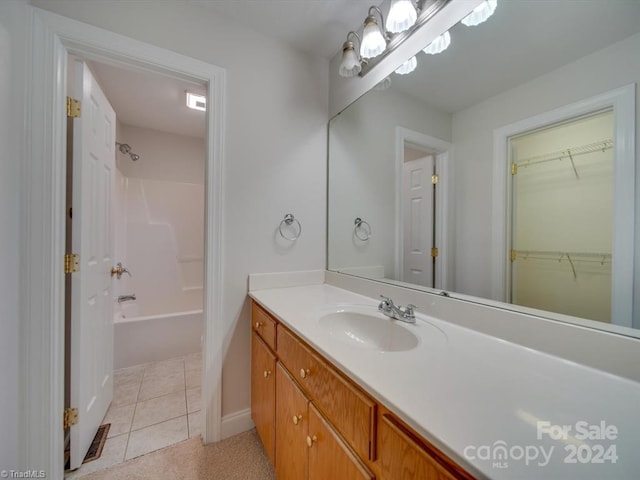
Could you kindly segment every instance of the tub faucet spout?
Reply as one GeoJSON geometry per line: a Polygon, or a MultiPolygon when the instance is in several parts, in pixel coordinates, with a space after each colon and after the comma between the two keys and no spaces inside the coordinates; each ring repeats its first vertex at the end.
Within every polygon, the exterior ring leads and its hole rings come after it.
{"type": "Polygon", "coordinates": [[[135,294],[132,294],[128,295],[121,295],[117,297],[118,304],[126,301],[136,300],[136,296],[135,294]]]}

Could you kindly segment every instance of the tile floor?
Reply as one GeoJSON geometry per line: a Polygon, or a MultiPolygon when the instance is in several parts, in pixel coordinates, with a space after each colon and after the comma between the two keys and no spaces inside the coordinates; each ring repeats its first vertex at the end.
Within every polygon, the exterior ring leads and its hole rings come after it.
{"type": "Polygon", "coordinates": [[[201,383],[201,353],[122,369],[114,371],[114,394],[112,403],[102,423],[112,423],[101,457],[72,472],[67,472],[64,478],[70,480],[200,435],[201,383]]]}

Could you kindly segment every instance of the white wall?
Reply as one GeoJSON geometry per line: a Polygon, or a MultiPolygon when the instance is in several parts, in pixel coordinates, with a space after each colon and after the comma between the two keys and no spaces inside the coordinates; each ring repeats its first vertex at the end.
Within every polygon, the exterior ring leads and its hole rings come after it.
{"type": "Polygon", "coordinates": [[[223,232],[224,278],[222,307],[227,333],[225,342],[228,346],[223,371],[223,415],[249,408],[250,402],[250,366],[249,305],[246,298],[248,273],[253,272],[286,271],[305,269],[322,269],[325,265],[325,223],[326,134],[328,95],[328,61],[303,54],[281,43],[242,27],[199,6],[179,1],[154,3],[107,0],[84,2],[69,0],[33,0],[33,5],[225,68],[227,72],[223,232]],[[304,233],[295,244],[280,243],[276,235],[278,223],[290,211],[303,223],[304,233]]]}
{"type": "Polygon", "coordinates": [[[342,113],[331,120],[330,131],[329,173],[331,189],[329,193],[329,250],[330,268],[343,271],[347,268],[384,266],[385,277],[394,279],[396,232],[396,170],[395,159],[396,127],[403,127],[447,141],[451,141],[451,116],[428,107],[403,93],[391,89],[383,91],[371,90],[342,113]],[[358,241],[353,234],[355,217],[359,217],[371,224],[372,236],[368,242],[358,241]]]}
{"type": "Polygon", "coordinates": [[[197,184],[204,185],[205,140],[201,138],[173,134],[124,124],[120,124],[117,138],[117,142],[130,144],[132,152],[140,155],[140,159],[134,162],[128,154],[123,154],[116,150],[116,156],[117,167],[125,177],[197,184]]]}
{"type": "Polygon", "coordinates": [[[10,0],[0,2],[0,260],[3,269],[0,278],[0,363],[2,370],[0,377],[0,461],[0,470],[18,467],[18,421],[19,353],[18,349],[19,337],[19,244],[18,237],[20,229],[20,193],[18,179],[20,175],[20,159],[23,153],[23,133],[20,128],[24,121],[23,90],[25,70],[26,18],[26,1],[10,0]]]}
{"type": "MultiPolygon", "coordinates": [[[[491,283],[486,280],[491,278],[492,206],[493,132],[496,128],[594,96],[634,82],[640,82],[640,33],[511,90],[498,95],[453,116],[453,138],[456,149],[456,256],[456,291],[487,298],[491,297],[491,283]]],[[[640,201],[640,168],[636,168],[636,212],[640,201]]],[[[640,140],[640,102],[637,102],[636,138],[640,140]]],[[[638,271],[640,248],[636,242],[636,271],[638,271]]],[[[636,287],[636,306],[640,300],[640,289],[636,287]]],[[[640,229],[640,223],[636,217],[636,237],[640,229]]]]}

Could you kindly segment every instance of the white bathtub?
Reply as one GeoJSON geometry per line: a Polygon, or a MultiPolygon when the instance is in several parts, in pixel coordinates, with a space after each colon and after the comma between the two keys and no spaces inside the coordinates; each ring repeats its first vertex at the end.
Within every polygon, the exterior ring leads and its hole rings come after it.
{"type": "Polygon", "coordinates": [[[203,310],[196,310],[173,313],[140,316],[136,316],[137,305],[131,304],[114,314],[114,369],[118,369],[150,362],[201,352],[201,339],[203,328],[203,310]]]}

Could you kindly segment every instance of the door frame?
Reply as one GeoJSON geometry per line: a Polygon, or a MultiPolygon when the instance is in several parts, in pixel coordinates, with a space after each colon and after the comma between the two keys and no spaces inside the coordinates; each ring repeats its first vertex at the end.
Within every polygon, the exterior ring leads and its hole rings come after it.
{"type": "Polygon", "coordinates": [[[211,64],[33,7],[28,5],[29,53],[27,72],[25,161],[21,173],[22,204],[20,237],[23,248],[20,260],[22,274],[20,286],[20,417],[19,460],[21,465],[43,470],[55,477],[62,476],[64,440],[62,425],[64,402],[64,286],[63,258],[65,246],[66,125],[65,104],[68,54],[75,54],[84,59],[101,61],[119,66],[172,75],[208,86],[207,141],[205,176],[205,260],[203,354],[203,414],[203,440],[207,443],[219,440],[221,435],[221,380],[224,325],[222,321],[222,220],[225,107],[225,70],[211,64]]]}
{"type": "Polygon", "coordinates": [[[403,254],[404,244],[403,219],[404,211],[402,197],[403,179],[404,147],[406,142],[435,152],[436,156],[435,163],[439,178],[438,184],[440,188],[436,188],[436,210],[435,214],[436,236],[436,243],[439,249],[438,256],[440,260],[435,267],[436,279],[439,284],[436,288],[445,290],[451,289],[454,269],[452,264],[453,262],[452,249],[449,244],[453,237],[448,230],[452,224],[450,216],[454,210],[453,199],[451,194],[453,182],[453,145],[440,139],[403,127],[397,126],[395,133],[395,167],[396,179],[395,184],[396,220],[395,229],[396,233],[395,264],[395,278],[399,279],[403,278],[403,254]]]}
{"type": "Polygon", "coordinates": [[[493,194],[492,213],[493,220],[492,263],[492,299],[505,302],[509,299],[511,267],[507,253],[510,249],[511,216],[510,209],[512,190],[510,175],[510,156],[508,138],[541,128],[609,108],[614,110],[614,171],[618,172],[614,178],[614,212],[613,225],[614,229],[612,267],[612,324],[632,327],[634,295],[633,287],[634,269],[635,207],[635,83],[587,99],[530,117],[494,130],[493,194]],[[623,203],[625,208],[618,208],[623,203]]]}

